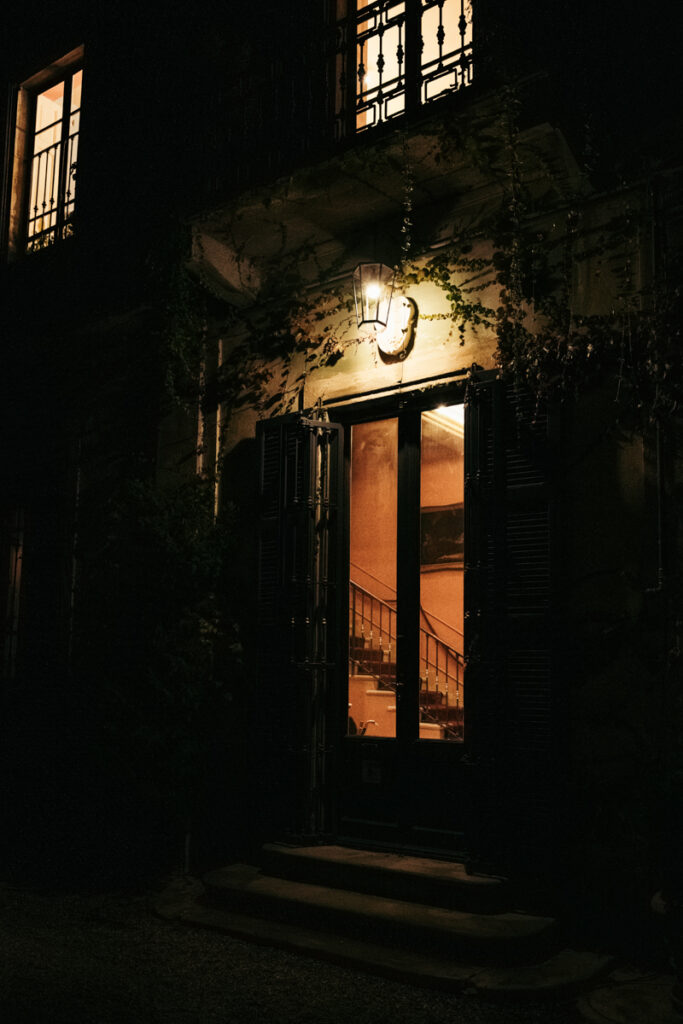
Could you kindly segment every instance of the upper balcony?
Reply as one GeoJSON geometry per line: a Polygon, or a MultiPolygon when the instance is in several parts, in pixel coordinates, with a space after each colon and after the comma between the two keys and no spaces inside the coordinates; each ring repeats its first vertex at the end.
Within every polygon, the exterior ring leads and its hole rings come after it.
{"type": "Polygon", "coordinates": [[[269,182],[296,169],[357,145],[361,140],[374,141],[430,114],[445,103],[457,103],[475,82],[475,0],[330,0],[312,13],[308,5],[288,5],[287,16],[270,15],[256,42],[247,32],[239,48],[231,47],[218,88],[209,91],[209,137],[203,148],[211,168],[205,183],[205,200],[220,199],[252,186],[269,182]]]}
{"type": "MultiPolygon", "coordinates": [[[[231,301],[246,305],[269,295],[268,279],[277,276],[298,251],[303,254],[297,269],[306,281],[335,265],[344,274],[368,246],[380,242],[387,261],[399,246],[406,186],[410,180],[413,241],[424,249],[446,240],[453,227],[505,187],[507,169],[491,155],[491,133],[500,131],[512,85],[519,129],[532,144],[525,156],[524,175],[549,191],[553,179],[567,195],[590,184],[578,173],[599,155],[612,177],[620,159],[636,158],[647,130],[662,121],[671,69],[655,67],[654,50],[642,47],[637,13],[615,0],[597,6],[581,0],[562,11],[527,0],[511,5],[492,0],[332,0],[326,5],[291,4],[266,19],[256,40],[246,28],[242,50],[231,53],[208,119],[212,127],[205,145],[203,208],[190,214],[195,227],[195,262],[217,290],[231,301]],[[648,91],[643,89],[643,74],[629,74],[636,67],[647,69],[648,91]]],[[[665,43],[666,22],[652,18],[658,45],[665,43]]]]}
{"type": "MultiPolygon", "coordinates": [[[[474,209],[488,201],[506,175],[503,165],[483,170],[480,159],[501,119],[501,62],[492,59],[502,38],[511,46],[516,37],[510,23],[493,17],[491,0],[332,0],[327,18],[315,22],[295,4],[271,33],[280,45],[269,51],[265,32],[258,60],[249,38],[216,104],[213,133],[214,171],[207,177],[203,211],[191,217],[195,230],[194,264],[217,293],[238,305],[248,305],[271,294],[273,281],[294,258],[299,277],[310,284],[333,267],[342,275],[367,251],[369,234],[388,260],[398,258],[407,188],[412,211],[421,211],[413,226],[413,240],[424,248],[445,241],[453,231],[454,203],[474,209]],[[456,122],[467,116],[470,138],[465,140],[456,122]]],[[[524,127],[535,133],[545,161],[561,163],[560,175],[577,173],[566,147],[537,108],[539,90],[528,86],[534,61],[517,47],[513,70],[527,81],[526,96],[533,108],[524,127]]]]}
{"type": "MultiPolygon", "coordinates": [[[[209,272],[229,293],[245,291],[244,280],[264,279],[277,270],[278,256],[310,242],[316,253],[349,253],[368,226],[395,233],[404,200],[407,173],[413,177],[413,209],[422,211],[413,237],[428,244],[447,235],[453,195],[473,207],[484,193],[486,176],[476,170],[475,148],[486,141],[480,125],[501,117],[501,83],[525,81],[523,129],[559,128],[580,158],[568,125],[584,126],[586,109],[610,122],[612,139],[628,150],[626,127],[637,132],[637,111],[651,104],[650,125],[665,109],[662,99],[680,62],[654,67],[654,43],[644,48],[631,15],[614,0],[597,5],[581,0],[564,10],[559,32],[557,9],[526,0],[513,5],[494,0],[298,0],[283,5],[261,0],[234,7],[215,0],[198,20],[194,11],[169,9],[161,22],[138,4],[125,23],[114,8],[90,22],[82,36],[79,17],[66,36],[86,43],[83,120],[65,103],[59,139],[51,139],[33,179],[28,155],[22,180],[24,208],[33,207],[9,281],[7,290],[16,306],[24,278],[26,297],[50,287],[50,317],[59,301],[70,315],[77,290],[87,300],[97,292],[128,297],[136,285],[142,294],[147,255],[174,216],[193,220],[209,272]],[[452,133],[448,151],[434,143],[444,126],[452,133]],[[77,198],[74,193],[75,135],[78,139],[77,198]],[[624,71],[638,67],[638,74],[617,77],[616,60],[624,71]],[[275,269],[255,269],[269,260],[275,269]],[[66,154],[56,159],[58,141],[66,154]],[[463,123],[469,137],[457,137],[463,123]]],[[[7,82],[22,83],[61,52],[57,24],[44,24],[50,57],[24,54],[18,43],[7,82]]],[[[10,233],[13,168],[6,166],[4,243],[10,233]]],[[[672,24],[650,18],[660,50],[672,24]]],[[[14,5],[13,20],[28,21],[30,12],[14,5]]]]}
{"type": "Polygon", "coordinates": [[[452,95],[472,84],[474,72],[473,51],[473,13],[471,0],[338,0],[333,71],[335,135],[338,140],[345,140],[359,133],[388,124],[441,98],[452,95]]]}

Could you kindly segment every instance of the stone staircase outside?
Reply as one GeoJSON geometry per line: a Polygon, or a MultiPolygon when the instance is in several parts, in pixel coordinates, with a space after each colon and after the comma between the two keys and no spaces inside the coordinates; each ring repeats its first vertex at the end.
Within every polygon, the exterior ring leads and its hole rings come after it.
{"type": "Polygon", "coordinates": [[[166,903],[164,915],[191,925],[218,929],[254,942],[273,945],[368,972],[452,991],[470,990],[489,994],[552,995],[572,992],[602,976],[612,964],[609,957],[563,949],[558,924],[552,917],[523,913],[514,907],[513,893],[504,879],[468,874],[460,863],[339,846],[292,846],[268,843],[261,851],[258,864],[234,864],[209,872],[189,900],[166,903]]]}

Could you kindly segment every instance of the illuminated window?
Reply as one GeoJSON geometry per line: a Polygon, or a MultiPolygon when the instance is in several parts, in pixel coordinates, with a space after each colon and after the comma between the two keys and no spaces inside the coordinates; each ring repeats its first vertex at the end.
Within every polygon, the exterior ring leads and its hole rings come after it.
{"type": "Polygon", "coordinates": [[[472,0],[338,0],[339,29],[338,33],[336,115],[339,135],[361,131],[388,121],[419,105],[423,105],[469,85],[473,78],[472,55],[472,0]]]}
{"type": "Polygon", "coordinates": [[[11,253],[32,252],[49,246],[73,234],[73,216],[75,207],[81,104],[83,86],[82,47],[22,84],[18,94],[15,133],[9,239],[9,248],[11,253]]]}

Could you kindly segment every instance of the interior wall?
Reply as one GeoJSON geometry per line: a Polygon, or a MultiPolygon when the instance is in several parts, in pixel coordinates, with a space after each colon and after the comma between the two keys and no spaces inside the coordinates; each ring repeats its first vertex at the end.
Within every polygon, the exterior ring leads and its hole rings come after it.
{"type": "MultiPolygon", "coordinates": [[[[421,505],[424,510],[464,503],[464,467],[463,434],[455,428],[454,422],[445,416],[440,418],[438,412],[422,417],[421,466],[421,505]]],[[[463,654],[463,627],[464,607],[463,564],[459,562],[438,567],[430,566],[421,568],[420,592],[423,626],[456,650],[463,654]]]]}
{"type": "Polygon", "coordinates": [[[396,593],[397,506],[398,420],[390,419],[353,425],[352,430],[352,457],[350,511],[350,543],[351,579],[383,601],[395,603],[396,593]]]}
{"type": "Polygon", "coordinates": [[[421,572],[421,604],[423,613],[421,625],[458,652],[463,654],[463,608],[464,604],[463,567],[460,566],[421,572]]]}
{"type": "MultiPolygon", "coordinates": [[[[352,431],[352,456],[350,514],[350,543],[351,579],[382,600],[394,604],[396,595],[397,516],[396,510],[398,431],[396,418],[353,425],[352,431]]],[[[422,626],[462,653],[463,610],[463,565],[455,564],[421,571],[421,605],[424,612],[422,626]]],[[[423,507],[436,507],[456,504],[464,501],[464,478],[462,462],[462,439],[425,425],[423,439],[423,461],[421,501],[423,507]]]]}

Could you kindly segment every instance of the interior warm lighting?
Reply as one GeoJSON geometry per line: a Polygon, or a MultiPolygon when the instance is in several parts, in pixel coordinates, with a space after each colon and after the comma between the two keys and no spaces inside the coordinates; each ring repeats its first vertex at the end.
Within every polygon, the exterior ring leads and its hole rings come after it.
{"type": "Polygon", "coordinates": [[[452,405],[448,406],[444,405],[439,406],[435,411],[437,413],[442,417],[453,421],[464,426],[464,406],[461,402],[460,404],[452,405]]]}
{"type": "MultiPolygon", "coordinates": [[[[399,458],[399,417],[353,424],[350,444],[348,737],[352,737],[462,742],[464,738],[465,670],[464,647],[464,438],[457,428],[463,405],[421,412],[419,449],[413,448],[405,461],[399,458]],[[397,620],[405,593],[412,594],[419,585],[419,610],[415,608],[412,626],[414,669],[402,688],[397,685],[402,661],[406,656],[397,620]],[[399,493],[419,499],[420,529],[409,538],[399,530],[399,493]],[[412,544],[419,546],[419,571],[409,581],[397,568],[412,544]]],[[[408,410],[404,422],[412,422],[413,410],[408,410]]]]}
{"type": "Polygon", "coordinates": [[[39,249],[71,234],[71,218],[74,213],[83,71],[79,70],[38,94],[35,101],[32,154],[29,183],[28,218],[26,228],[28,251],[39,249]]]}
{"type": "Polygon", "coordinates": [[[433,424],[435,428],[439,428],[445,430],[462,437],[464,433],[464,403],[447,406],[443,405],[423,414],[424,420],[433,424]]]}
{"type": "Polygon", "coordinates": [[[388,322],[394,283],[394,270],[381,263],[372,263],[368,262],[358,264],[354,272],[353,279],[354,295],[357,321],[359,326],[371,325],[377,328],[385,328],[388,322]]]}

